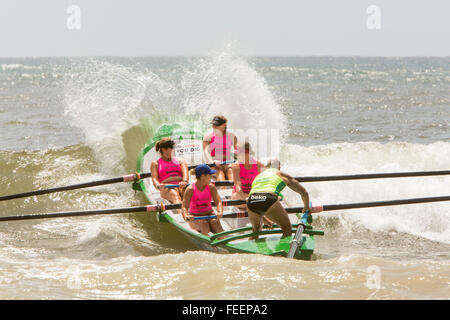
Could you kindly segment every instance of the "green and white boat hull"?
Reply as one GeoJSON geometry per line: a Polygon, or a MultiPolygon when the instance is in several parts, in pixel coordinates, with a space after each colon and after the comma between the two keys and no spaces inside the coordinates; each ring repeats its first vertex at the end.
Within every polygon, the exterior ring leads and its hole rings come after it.
{"type": "MultiPolygon", "coordinates": [[[[224,218],[220,220],[225,231],[219,234],[205,236],[190,228],[179,213],[175,210],[169,210],[158,214],[158,221],[169,223],[183,234],[200,249],[223,253],[227,252],[234,253],[251,253],[275,256],[287,256],[291,243],[292,237],[281,238],[282,233],[280,228],[266,229],[254,234],[247,217],[237,218],[224,218]],[[248,238],[258,234],[258,239],[254,240],[248,238]]],[[[185,128],[178,124],[161,126],[141,151],[138,157],[137,166],[137,172],[149,172],[151,162],[158,159],[159,155],[154,148],[157,141],[164,137],[170,137],[176,142],[175,153],[176,158],[183,158],[189,166],[196,165],[203,163],[202,156],[202,144],[203,132],[185,128]]],[[[293,258],[307,260],[312,258],[314,250],[314,235],[323,235],[322,231],[313,230],[308,223],[303,233],[301,246],[297,250],[293,258]]],[[[154,188],[150,179],[144,179],[134,184],[134,188],[143,192],[148,201],[153,204],[162,202],[169,203],[160,197],[159,191],[154,188]]],[[[232,189],[218,189],[222,200],[231,198],[232,189]]],[[[240,209],[231,206],[224,208],[224,214],[240,211],[240,209]]],[[[296,224],[293,220],[293,233],[295,233],[296,224]]],[[[190,183],[195,182],[195,177],[191,176],[190,183]]],[[[289,219],[298,220],[294,216],[289,219]]]]}

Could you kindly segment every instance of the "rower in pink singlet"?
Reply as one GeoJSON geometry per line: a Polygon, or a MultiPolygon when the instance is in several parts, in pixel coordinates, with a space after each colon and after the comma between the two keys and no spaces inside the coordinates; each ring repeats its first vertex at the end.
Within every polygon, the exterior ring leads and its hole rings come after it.
{"type": "Polygon", "coordinates": [[[232,139],[227,135],[223,135],[222,137],[218,137],[213,129],[210,145],[211,157],[214,159],[220,158],[223,162],[227,161],[231,159],[230,154],[231,154],[231,150],[233,143],[232,139]]]}
{"type": "Polygon", "coordinates": [[[211,182],[211,178],[215,171],[205,164],[200,164],[195,169],[196,182],[187,187],[183,200],[182,209],[183,218],[188,222],[190,227],[204,235],[209,236],[210,232],[215,233],[223,232],[223,229],[219,220],[222,216],[223,212],[222,202],[215,186],[211,182]],[[209,216],[214,214],[212,206],[212,199],[217,209],[216,217],[209,219],[196,220],[196,216],[209,216]]]}
{"type": "MultiPolygon", "coordinates": [[[[237,157],[238,163],[233,164],[232,168],[233,172],[233,179],[234,185],[231,200],[243,200],[247,198],[249,193],[251,189],[251,186],[255,178],[261,171],[264,165],[253,156],[252,157],[253,151],[248,141],[239,141],[237,148],[237,157]]],[[[246,209],[246,205],[238,205],[237,208],[242,209],[246,209]]]]}
{"type": "MultiPolygon", "coordinates": [[[[178,160],[173,155],[175,143],[170,137],[163,138],[155,144],[155,151],[159,152],[161,156],[158,160],[152,161],[150,168],[152,177],[153,186],[160,191],[161,197],[168,200],[173,203],[181,203],[186,186],[187,186],[189,177],[187,163],[182,159],[178,160]],[[179,184],[179,187],[170,189],[165,187],[166,184],[170,184],[175,183],[179,184]]],[[[178,212],[182,213],[179,209],[178,212]]]]}
{"type": "Polygon", "coordinates": [[[165,161],[162,157],[158,159],[158,171],[159,181],[164,182],[167,178],[172,177],[182,177],[182,169],[180,164],[178,160],[174,157],[172,157],[171,161],[165,161]]]}
{"type": "MultiPolygon", "coordinates": [[[[252,162],[251,168],[247,170],[244,164],[242,163],[238,163],[239,167],[239,176],[241,183],[241,188],[243,192],[247,194],[249,193],[251,189],[251,185],[255,177],[259,174],[257,162],[255,158],[253,158],[251,164],[252,162]]],[[[233,188],[233,192],[236,192],[236,185],[234,185],[233,188]]]]}
{"type": "Polygon", "coordinates": [[[211,201],[212,199],[211,192],[209,186],[210,185],[206,185],[202,191],[200,191],[195,182],[192,185],[193,190],[193,194],[190,203],[189,208],[189,212],[194,215],[202,215],[206,214],[211,213],[212,209],[211,201]]]}
{"type": "Polygon", "coordinates": [[[212,125],[212,132],[208,132],[203,138],[203,158],[206,163],[214,163],[216,171],[215,177],[217,181],[224,180],[233,180],[233,174],[231,166],[229,163],[223,163],[234,159],[236,151],[237,137],[232,133],[227,130],[227,120],[222,114],[214,117],[211,123],[212,125]]]}

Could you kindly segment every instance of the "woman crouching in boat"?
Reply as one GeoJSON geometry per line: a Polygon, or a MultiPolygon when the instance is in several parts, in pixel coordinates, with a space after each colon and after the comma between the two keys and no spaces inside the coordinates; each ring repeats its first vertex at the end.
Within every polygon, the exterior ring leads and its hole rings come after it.
{"type": "Polygon", "coordinates": [[[217,172],[211,169],[208,165],[203,164],[196,167],[195,170],[196,182],[190,185],[185,192],[182,207],[182,213],[184,218],[194,230],[196,230],[204,235],[209,235],[210,232],[215,233],[223,232],[224,231],[219,220],[222,216],[223,212],[223,208],[221,200],[216,187],[211,182],[212,173],[213,174],[217,172]],[[213,214],[211,200],[213,200],[217,210],[217,218],[200,220],[194,220],[195,217],[202,216],[208,216],[213,214]]]}
{"type": "Polygon", "coordinates": [[[281,191],[287,186],[301,196],[304,206],[303,212],[310,210],[309,205],[309,195],[305,188],[295,179],[286,173],[280,171],[280,162],[277,160],[271,160],[267,165],[268,169],[263,169],[263,172],[254,179],[249,196],[247,200],[248,215],[254,232],[260,231],[264,215],[272,221],[278,224],[282,230],[284,238],[292,234],[292,227],[287,212],[279,200],[283,197],[281,191]]]}
{"type": "MultiPolygon", "coordinates": [[[[243,200],[247,199],[249,193],[254,179],[262,171],[261,169],[265,166],[253,156],[253,152],[249,142],[245,141],[246,142],[239,142],[237,149],[237,162],[232,166],[233,174],[234,185],[231,200],[243,200]]],[[[246,204],[241,206],[237,206],[241,209],[246,209],[246,204]]]]}
{"type": "Polygon", "coordinates": [[[166,137],[157,142],[154,149],[162,155],[158,160],[151,163],[151,167],[152,181],[155,188],[160,190],[161,197],[173,203],[181,203],[182,201],[184,192],[188,182],[188,168],[186,162],[182,159],[178,160],[173,155],[173,149],[175,145],[174,141],[166,137]],[[173,183],[178,183],[180,187],[174,188],[165,188],[164,185],[173,183]]]}

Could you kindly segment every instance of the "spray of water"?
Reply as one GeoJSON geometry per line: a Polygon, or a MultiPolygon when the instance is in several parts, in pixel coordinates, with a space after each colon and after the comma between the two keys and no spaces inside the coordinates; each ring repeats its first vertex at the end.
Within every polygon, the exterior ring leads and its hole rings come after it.
{"type": "Polygon", "coordinates": [[[228,118],[230,130],[237,129],[260,129],[267,128],[284,130],[284,118],[276,101],[263,77],[256,72],[248,62],[227,50],[215,56],[195,59],[188,65],[176,66],[165,74],[157,75],[146,67],[137,68],[93,59],[74,65],[75,71],[67,82],[65,98],[66,102],[65,113],[71,124],[81,129],[84,133],[87,145],[93,149],[104,171],[122,170],[125,156],[122,134],[134,126],[141,125],[150,135],[163,123],[179,122],[205,131],[214,115],[221,114],[228,118]]]}

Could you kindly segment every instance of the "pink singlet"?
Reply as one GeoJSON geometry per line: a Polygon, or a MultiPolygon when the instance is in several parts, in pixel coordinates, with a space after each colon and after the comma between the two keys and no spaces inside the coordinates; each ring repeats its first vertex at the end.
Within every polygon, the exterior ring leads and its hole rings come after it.
{"type": "Polygon", "coordinates": [[[163,158],[158,159],[158,174],[160,182],[162,182],[168,178],[174,176],[178,176],[182,177],[182,173],[181,166],[177,159],[173,157],[171,161],[166,161],[162,159],[163,158]]]}
{"type": "MultiPolygon", "coordinates": [[[[253,181],[258,174],[258,168],[256,159],[253,158],[252,163],[253,161],[251,168],[247,170],[244,165],[245,164],[239,163],[240,168],[240,172],[239,176],[240,178],[242,191],[245,193],[249,193],[251,189],[251,185],[253,181]]],[[[232,190],[235,191],[235,185],[232,190]]]]}
{"type": "Polygon", "coordinates": [[[233,143],[232,139],[227,135],[220,137],[217,136],[214,130],[213,131],[210,144],[211,157],[212,156],[213,157],[223,155],[223,161],[226,161],[230,159],[231,148],[233,143]]]}
{"type": "Polygon", "coordinates": [[[212,198],[210,190],[209,185],[206,185],[203,191],[201,191],[197,188],[196,183],[192,183],[193,189],[193,194],[191,200],[190,199],[189,212],[192,214],[201,214],[206,213],[212,210],[211,200],[212,198]]]}

